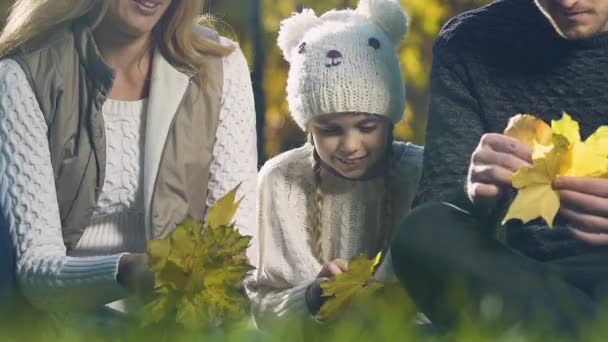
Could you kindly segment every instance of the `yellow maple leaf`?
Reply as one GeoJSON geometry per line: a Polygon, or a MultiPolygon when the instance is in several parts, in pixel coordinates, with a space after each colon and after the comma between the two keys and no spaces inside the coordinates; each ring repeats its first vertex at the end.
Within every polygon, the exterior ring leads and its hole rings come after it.
{"type": "Polygon", "coordinates": [[[605,157],[608,157],[608,126],[601,126],[589,137],[587,139],[584,143],[594,150],[599,154],[605,157]]]}
{"type": "Polygon", "coordinates": [[[363,300],[371,296],[374,292],[383,287],[383,284],[373,279],[374,271],[381,259],[381,252],[374,259],[368,260],[367,255],[363,254],[351,260],[347,271],[331,278],[327,281],[322,283],[323,296],[330,297],[323,305],[316,317],[323,320],[333,319],[355,300],[363,300]]]}
{"type": "Polygon", "coordinates": [[[562,160],[565,154],[569,153],[569,145],[567,139],[560,135],[554,135],[551,149],[541,158],[534,159],[532,166],[520,168],[512,177],[512,185],[519,191],[509,208],[508,212],[503,220],[503,225],[510,219],[515,218],[519,219],[526,223],[538,217],[542,217],[551,227],[555,216],[559,208],[559,194],[554,190],[552,185],[560,170],[562,160]]]}
{"type": "Polygon", "coordinates": [[[533,185],[520,189],[517,195],[511,204],[507,213],[502,222],[504,224],[509,220],[515,218],[519,219],[526,223],[536,218],[541,217],[551,226],[560,204],[559,200],[559,196],[556,191],[552,189],[550,182],[549,184],[541,184],[533,185]]]}
{"type": "Polygon", "coordinates": [[[530,114],[518,114],[510,118],[507,127],[504,132],[504,134],[524,142],[533,148],[538,144],[543,145],[550,145],[552,142],[552,135],[553,133],[550,126],[543,121],[530,114]]]}
{"type": "Polygon", "coordinates": [[[509,220],[515,218],[519,219],[526,223],[536,218],[541,217],[551,226],[559,208],[559,196],[552,186],[555,179],[563,170],[565,161],[569,160],[570,139],[575,140],[578,135],[578,125],[565,112],[561,120],[553,121],[551,127],[539,119],[531,115],[516,115],[510,119],[505,134],[520,140],[526,143],[533,148],[532,156],[533,160],[533,166],[520,168],[512,177],[512,186],[519,190],[517,195],[511,204],[502,222],[504,224],[509,220]],[[562,133],[570,137],[563,136],[562,133]]]}
{"type": "Polygon", "coordinates": [[[536,143],[533,146],[532,154],[532,158],[533,160],[541,158],[543,158],[552,150],[553,146],[552,144],[550,145],[544,145],[536,143]]]}
{"type": "Polygon", "coordinates": [[[551,127],[553,134],[561,135],[566,138],[571,146],[581,141],[579,130],[579,125],[568,113],[564,112],[560,120],[552,120],[551,127]]]}
{"type": "Polygon", "coordinates": [[[581,177],[608,177],[608,126],[601,126],[590,136],[583,142],[576,142],[572,147],[572,155],[568,166],[563,168],[562,175],[581,177]]]}
{"type": "Polygon", "coordinates": [[[534,130],[538,130],[537,135],[543,137],[547,135],[546,125],[541,124],[538,119],[525,116],[524,120],[519,114],[510,120],[508,129],[512,136],[528,143],[532,142],[533,150],[533,166],[520,168],[512,177],[512,185],[519,190],[517,195],[511,204],[503,220],[503,224],[514,218],[520,219],[525,223],[539,217],[543,218],[551,228],[560,205],[559,195],[552,185],[558,175],[582,177],[608,177],[608,126],[602,126],[583,143],[579,131],[579,124],[564,112],[562,118],[551,122],[552,139],[550,143],[539,143],[542,138],[537,139],[534,130]]]}
{"type": "Polygon", "coordinates": [[[562,174],[568,176],[587,177],[604,177],[608,176],[608,160],[605,155],[603,155],[596,150],[593,146],[579,142],[574,145],[572,151],[572,156],[570,164],[568,168],[562,174]]]}

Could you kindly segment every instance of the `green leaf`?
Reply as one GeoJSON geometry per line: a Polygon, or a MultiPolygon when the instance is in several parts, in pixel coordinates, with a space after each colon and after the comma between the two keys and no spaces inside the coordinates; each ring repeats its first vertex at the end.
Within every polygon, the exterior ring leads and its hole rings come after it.
{"type": "Polygon", "coordinates": [[[162,269],[165,265],[169,256],[171,248],[171,244],[168,238],[167,239],[153,240],[148,241],[148,245],[147,250],[150,269],[153,271],[158,271],[162,269]]]}
{"type": "Polygon", "coordinates": [[[197,303],[194,303],[189,297],[185,296],[179,300],[177,307],[177,311],[176,322],[191,330],[196,330],[201,328],[201,324],[204,320],[204,316],[203,307],[197,303]]]}
{"type": "Polygon", "coordinates": [[[381,252],[374,259],[368,260],[367,256],[363,254],[356,258],[350,261],[348,271],[333,277],[321,284],[323,296],[332,297],[326,301],[317,315],[320,320],[334,319],[350,305],[352,301],[356,300],[358,301],[367,300],[374,292],[383,287],[382,283],[373,280],[373,273],[381,258],[381,252]]]}
{"type": "Polygon", "coordinates": [[[158,294],[157,298],[145,305],[140,309],[141,325],[146,326],[156,323],[158,323],[165,319],[168,314],[170,313],[171,309],[174,305],[174,298],[169,293],[168,288],[161,288],[158,294]]]}
{"type": "Polygon", "coordinates": [[[246,250],[250,243],[252,236],[243,236],[232,226],[221,226],[211,232],[210,233],[212,241],[214,241],[215,252],[218,256],[223,257],[231,256],[235,255],[235,252],[241,250],[246,250]]]}
{"type": "Polygon", "coordinates": [[[168,261],[163,269],[155,273],[156,286],[159,287],[167,286],[174,290],[183,290],[188,282],[188,274],[172,261],[168,261]]]}
{"type": "Polygon", "coordinates": [[[189,256],[192,256],[195,249],[195,241],[192,227],[178,226],[170,237],[171,241],[171,252],[168,258],[171,261],[181,268],[185,272],[189,270],[192,266],[193,262],[189,256]]]}

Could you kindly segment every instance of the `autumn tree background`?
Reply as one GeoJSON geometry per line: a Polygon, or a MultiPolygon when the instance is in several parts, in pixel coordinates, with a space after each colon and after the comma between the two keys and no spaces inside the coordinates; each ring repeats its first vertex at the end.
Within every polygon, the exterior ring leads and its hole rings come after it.
{"type": "MultiPolygon", "coordinates": [[[[305,7],[313,9],[319,15],[332,8],[356,7],[358,0],[211,0],[206,3],[206,11],[215,15],[217,20],[214,25],[224,34],[239,42],[247,57],[252,71],[252,79],[256,101],[260,162],[285,150],[300,145],[305,138],[289,117],[285,91],[288,65],[283,59],[280,51],[276,45],[276,39],[280,20],[305,7]]],[[[410,17],[410,25],[407,37],[399,50],[403,74],[406,84],[408,104],[403,119],[395,128],[396,139],[408,140],[420,144],[424,143],[427,112],[429,71],[432,59],[432,46],[436,36],[442,26],[450,17],[467,10],[489,3],[489,0],[400,0],[410,17]]],[[[0,25],[2,25],[12,0],[0,0],[0,25]]]]}

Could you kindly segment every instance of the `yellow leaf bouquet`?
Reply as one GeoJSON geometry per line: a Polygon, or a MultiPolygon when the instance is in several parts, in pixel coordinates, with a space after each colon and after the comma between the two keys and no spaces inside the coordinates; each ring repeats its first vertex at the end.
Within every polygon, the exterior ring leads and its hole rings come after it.
{"type": "Polygon", "coordinates": [[[531,167],[522,167],[512,176],[512,184],[519,192],[511,204],[506,215],[503,220],[503,224],[512,219],[519,219],[525,223],[540,217],[551,227],[560,206],[559,192],[553,188],[553,183],[558,176],[569,176],[603,178],[608,177],[608,126],[601,126],[590,136],[582,142],[579,131],[579,124],[565,112],[560,120],[552,120],[551,126],[532,115],[524,114],[519,114],[512,117],[504,133],[529,145],[533,150],[532,155],[533,163],[531,167]]]}
{"type": "Polygon", "coordinates": [[[245,252],[250,243],[251,237],[242,235],[236,230],[232,221],[240,202],[235,202],[237,187],[216,203],[209,211],[205,225],[198,220],[190,219],[177,226],[172,235],[164,239],[149,241],[148,252],[150,267],[155,274],[155,282],[156,298],[143,307],[140,316],[143,326],[160,323],[176,324],[192,330],[202,330],[219,326],[227,321],[235,321],[247,315],[248,301],[239,286],[247,272],[253,268],[246,259],[245,252]]]}

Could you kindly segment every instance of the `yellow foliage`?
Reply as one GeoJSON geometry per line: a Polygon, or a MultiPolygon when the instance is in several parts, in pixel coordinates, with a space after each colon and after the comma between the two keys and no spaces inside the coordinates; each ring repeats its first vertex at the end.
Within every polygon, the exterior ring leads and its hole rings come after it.
{"type": "Polygon", "coordinates": [[[608,177],[608,126],[602,126],[584,142],[581,142],[578,123],[565,112],[560,120],[553,120],[550,128],[546,123],[530,115],[517,115],[511,118],[507,127],[505,134],[525,142],[533,148],[533,166],[520,168],[512,177],[512,186],[519,190],[517,195],[511,204],[503,222],[516,218],[521,220],[525,223],[540,217],[551,227],[560,205],[559,194],[552,186],[557,176],[595,177],[608,177]]]}
{"type": "Polygon", "coordinates": [[[537,144],[550,145],[552,141],[552,129],[545,122],[529,114],[519,114],[514,116],[510,119],[507,127],[504,132],[505,135],[513,137],[526,143],[531,147],[533,147],[537,144]]]}
{"type": "Polygon", "coordinates": [[[238,186],[209,209],[208,220],[204,227],[200,221],[189,219],[177,226],[174,232],[166,239],[149,241],[148,250],[150,268],[155,274],[155,288],[157,292],[156,298],[143,307],[140,315],[143,326],[163,322],[177,324],[192,330],[201,330],[243,317],[247,313],[248,301],[238,288],[247,271],[252,269],[244,255],[252,237],[240,235],[231,222],[240,202],[234,202],[238,186]]]}
{"type": "Polygon", "coordinates": [[[381,252],[374,259],[368,260],[367,255],[363,254],[356,258],[350,261],[348,271],[333,277],[320,285],[323,290],[323,296],[331,298],[326,301],[317,315],[319,319],[324,320],[333,319],[354,301],[364,300],[370,297],[374,292],[383,287],[382,283],[373,280],[373,276],[375,269],[381,258],[381,252]]]}
{"type": "Polygon", "coordinates": [[[568,141],[570,145],[572,145],[581,141],[580,137],[579,128],[578,122],[572,119],[570,115],[565,112],[560,120],[552,120],[551,127],[553,133],[564,136],[568,141]]]}
{"type": "Polygon", "coordinates": [[[503,221],[503,223],[512,218],[516,218],[520,219],[525,223],[540,216],[551,226],[559,208],[559,194],[554,190],[552,185],[560,170],[561,161],[564,154],[568,152],[568,141],[563,137],[559,135],[554,135],[554,141],[552,146],[547,153],[533,160],[533,167],[526,167],[522,168],[515,173],[512,178],[513,185],[519,192],[510,207],[503,221]]]}

